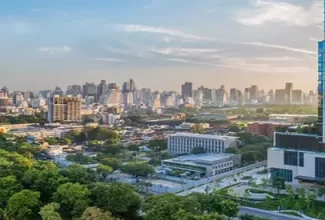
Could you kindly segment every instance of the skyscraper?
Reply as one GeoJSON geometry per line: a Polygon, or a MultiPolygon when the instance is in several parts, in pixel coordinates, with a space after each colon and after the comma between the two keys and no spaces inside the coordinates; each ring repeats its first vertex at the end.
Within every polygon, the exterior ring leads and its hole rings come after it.
{"type": "Polygon", "coordinates": [[[48,121],[51,123],[61,121],[80,121],[81,119],[81,99],[71,96],[61,96],[55,95],[57,96],[50,97],[48,101],[48,121]]]}
{"type": "Polygon", "coordinates": [[[249,93],[250,91],[250,99],[254,100],[258,99],[259,95],[259,90],[257,85],[252,85],[250,88],[249,93]]]}
{"type": "Polygon", "coordinates": [[[324,95],[325,77],[325,40],[318,42],[318,117],[318,123],[319,127],[320,135],[322,138],[322,142],[325,143],[325,127],[324,129],[325,123],[325,110],[324,105],[325,99],[324,95]]]}
{"type": "Polygon", "coordinates": [[[94,101],[97,101],[97,86],[93,83],[85,83],[83,86],[83,96],[84,98],[88,96],[93,96],[96,100],[94,101]]]}
{"type": "Polygon", "coordinates": [[[108,84],[107,86],[106,80],[101,80],[101,81],[97,88],[97,100],[99,100],[99,99],[102,95],[107,93],[108,89],[108,84]]]}
{"type": "Polygon", "coordinates": [[[285,84],[286,97],[288,99],[286,100],[287,104],[291,104],[292,100],[292,99],[293,83],[289,82],[288,82],[286,83],[285,84]]]}
{"type": "Polygon", "coordinates": [[[193,97],[193,84],[190,82],[185,82],[185,84],[183,84],[181,90],[183,98],[188,97],[193,97]]]}

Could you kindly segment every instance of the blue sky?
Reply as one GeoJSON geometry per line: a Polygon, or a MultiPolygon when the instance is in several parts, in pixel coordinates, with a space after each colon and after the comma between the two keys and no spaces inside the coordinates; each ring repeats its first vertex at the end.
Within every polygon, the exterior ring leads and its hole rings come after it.
{"type": "Polygon", "coordinates": [[[218,87],[222,84],[231,87],[243,88],[252,84],[258,84],[266,89],[283,87],[285,81],[295,82],[295,87],[306,90],[315,89],[317,73],[316,52],[317,47],[316,42],[322,38],[322,0],[162,0],[2,0],[0,10],[0,71],[3,76],[1,82],[14,90],[36,90],[44,88],[52,88],[56,85],[64,87],[70,84],[81,84],[86,81],[97,82],[102,79],[112,82],[122,83],[132,76],[140,87],[150,87],[154,89],[163,89],[178,90],[182,81],[193,81],[196,86],[205,85],[211,87],[218,87]]]}

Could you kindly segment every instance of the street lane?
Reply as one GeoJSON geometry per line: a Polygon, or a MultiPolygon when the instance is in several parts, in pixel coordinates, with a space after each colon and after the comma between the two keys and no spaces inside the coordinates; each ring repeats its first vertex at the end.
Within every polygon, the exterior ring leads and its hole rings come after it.
{"type": "Polygon", "coordinates": [[[270,211],[267,211],[253,208],[245,207],[240,207],[239,215],[248,214],[257,216],[265,218],[268,218],[274,220],[301,220],[305,218],[293,216],[283,214],[270,211]]]}

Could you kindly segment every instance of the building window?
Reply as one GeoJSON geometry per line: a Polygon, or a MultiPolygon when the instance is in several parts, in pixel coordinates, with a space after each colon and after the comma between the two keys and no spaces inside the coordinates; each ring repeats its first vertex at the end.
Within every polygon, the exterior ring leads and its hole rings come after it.
{"type": "Polygon", "coordinates": [[[325,178],[325,158],[320,158],[316,157],[315,160],[315,177],[318,178],[325,178]]]}
{"type": "Polygon", "coordinates": [[[304,153],[303,152],[299,152],[299,165],[300,167],[304,167],[304,153]]]}
{"type": "Polygon", "coordinates": [[[298,152],[290,151],[284,151],[284,165],[297,166],[298,164],[298,152]]]}
{"type": "Polygon", "coordinates": [[[272,169],[271,174],[271,179],[277,179],[275,178],[280,177],[284,178],[285,182],[292,182],[293,177],[292,176],[292,172],[291,170],[281,169],[272,169]]]}

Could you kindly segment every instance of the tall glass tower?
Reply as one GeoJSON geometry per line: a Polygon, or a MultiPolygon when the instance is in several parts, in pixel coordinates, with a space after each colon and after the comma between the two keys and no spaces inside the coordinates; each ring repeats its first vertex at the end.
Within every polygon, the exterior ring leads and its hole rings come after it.
{"type": "MultiPolygon", "coordinates": [[[[318,114],[319,134],[324,144],[325,142],[325,105],[324,107],[325,99],[325,49],[325,40],[318,42],[318,114]]],[[[324,23],[324,32],[325,30],[325,21],[324,23]]],[[[325,3],[324,5],[324,12],[325,10],[325,3]]]]}

